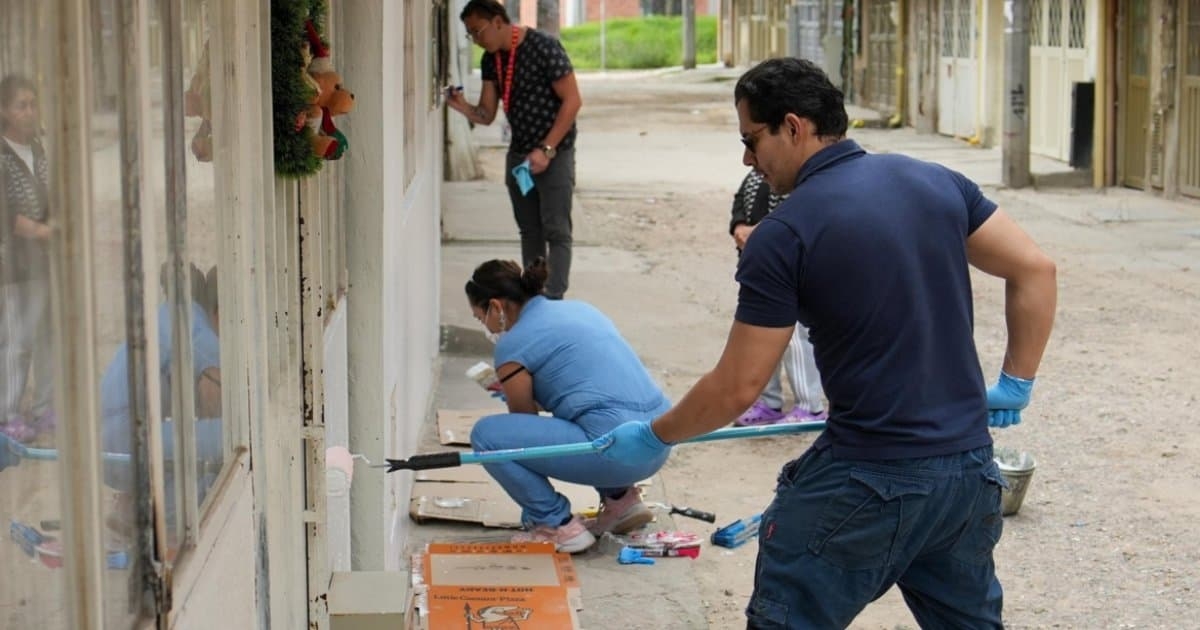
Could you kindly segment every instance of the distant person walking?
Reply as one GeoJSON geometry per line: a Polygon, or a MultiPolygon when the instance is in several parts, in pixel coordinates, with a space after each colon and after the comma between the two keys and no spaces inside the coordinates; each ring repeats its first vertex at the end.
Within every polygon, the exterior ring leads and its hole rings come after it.
{"type": "Polygon", "coordinates": [[[506,159],[505,179],[521,239],[522,261],[526,266],[539,257],[547,257],[549,275],[544,294],[551,299],[561,299],[567,290],[572,254],[572,199],[575,180],[574,148],[576,135],[575,120],[582,102],[572,65],[560,41],[538,30],[510,23],[504,6],[495,0],[470,0],[460,14],[469,38],[485,50],[481,60],[482,88],[479,105],[468,104],[460,88],[448,89],[448,105],[476,124],[491,125],[501,102],[512,134],[506,159]],[[513,170],[527,162],[532,188],[525,190],[513,170]]]}

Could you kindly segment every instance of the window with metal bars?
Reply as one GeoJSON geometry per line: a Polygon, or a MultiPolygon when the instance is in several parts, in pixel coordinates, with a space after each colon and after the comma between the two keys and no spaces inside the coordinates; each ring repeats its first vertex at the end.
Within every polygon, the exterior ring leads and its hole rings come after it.
{"type": "Polygon", "coordinates": [[[1086,4],[1085,0],[1071,0],[1069,11],[1068,40],[1068,48],[1081,49],[1085,47],[1086,9],[1086,4]]]}
{"type": "Polygon", "coordinates": [[[1062,25],[1063,19],[1062,0],[1049,0],[1048,7],[1048,13],[1046,21],[1047,32],[1046,45],[1049,47],[1062,47],[1062,25]]]}
{"type": "Polygon", "coordinates": [[[1031,46],[1041,46],[1043,43],[1042,31],[1043,19],[1043,5],[1041,0],[1031,0],[1029,7],[1029,24],[1030,30],[1029,37],[1031,46]]]}
{"type": "Polygon", "coordinates": [[[954,11],[954,6],[953,2],[949,0],[945,0],[942,5],[941,55],[945,57],[952,57],[954,54],[954,34],[955,30],[954,11]]]}
{"type": "Polygon", "coordinates": [[[967,58],[971,57],[970,50],[971,35],[973,26],[971,22],[972,13],[971,6],[973,0],[959,0],[957,41],[958,45],[957,56],[960,58],[967,58]]]}
{"type": "Polygon", "coordinates": [[[1200,77],[1200,0],[1189,0],[1187,7],[1186,28],[1187,43],[1185,50],[1186,59],[1185,66],[1187,75],[1200,77]]]}

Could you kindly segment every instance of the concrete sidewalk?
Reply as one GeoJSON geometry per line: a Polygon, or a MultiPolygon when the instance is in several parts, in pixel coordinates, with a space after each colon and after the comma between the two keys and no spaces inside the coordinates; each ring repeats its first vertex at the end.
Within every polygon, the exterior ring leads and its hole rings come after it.
{"type": "MultiPolygon", "coordinates": [[[[737,292],[732,279],[733,252],[724,232],[731,196],[745,173],[732,100],[733,83],[742,70],[709,67],[688,72],[664,71],[603,76],[581,73],[578,79],[586,102],[579,124],[575,210],[575,252],[568,297],[588,300],[613,320],[672,398],[677,399],[713,362],[727,333],[737,292]]],[[[1072,240],[1107,245],[1074,255],[1106,268],[1149,267],[1166,271],[1197,268],[1200,203],[1170,201],[1127,189],[1049,189],[1003,190],[1000,149],[982,149],[945,136],[869,127],[850,130],[850,135],[872,152],[901,152],[948,166],[973,178],[1034,233],[1070,230],[1072,240]],[[1129,245],[1150,253],[1131,262],[1108,253],[1129,245]]],[[[584,597],[583,626],[590,628],[694,628],[739,626],[752,579],[756,545],[731,550],[705,546],[699,559],[660,561],[656,566],[623,566],[595,550],[577,557],[584,597]]],[[[468,366],[490,356],[491,349],[466,303],[462,287],[475,266],[490,258],[520,259],[519,241],[506,192],[498,177],[503,154],[498,125],[475,128],[474,136],[488,180],[443,183],[441,272],[444,351],[436,403],[440,407],[471,408],[497,404],[463,376],[468,366]]],[[[679,452],[655,479],[648,498],[689,503],[718,513],[718,526],[758,510],[768,501],[777,464],[786,457],[786,448],[750,443],[711,448],[696,446],[679,452]],[[729,456],[750,453],[757,467],[728,473],[729,456]]],[[[505,539],[511,532],[456,525],[427,525],[413,528],[413,540],[505,539]]],[[[893,591],[852,626],[874,630],[909,623],[903,604],[893,591]]],[[[1072,173],[1067,164],[1033,156],[1034,174],[1072,173]]],[[[662,518],[662,526],[708,535],[715,527],[685,518],[675,524],[662,518]]],[[[848,107],[851,118],[871,119],[875,112],[848,107]]],[[[426,449],[438,451],[431,422],[426,431],[426,449]]],[[[986,353],[1002,353],[994,339],[982,340],[986,353]]],[[[980,288],[980,300],[994,299],[987,286],[980,288]]]]}

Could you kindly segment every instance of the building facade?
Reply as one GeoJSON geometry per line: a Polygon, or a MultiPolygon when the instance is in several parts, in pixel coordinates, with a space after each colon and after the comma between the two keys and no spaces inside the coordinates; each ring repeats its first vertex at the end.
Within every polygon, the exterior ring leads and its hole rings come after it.
{"type": "MultiPolygon", "coordinates": [[[[1030,152],[1072,165],[1096,186],[1124,185],[1170,195],[1200,196],[1200,107],[1196,76],[1200,68],[1200,7],[1195,0],[1027,0],[1030,77],[1020,93],[1029,114],[1030,152]]],[[[984,147],[1000,144],[1005,107],[1011,97],[1005,86],[1005,35],[1011,19],[1002,0],[732,0],[722,8],[718,40],[719,56],[727,65],[748,65],[766,58],[788,54],[804,56],[818,62],[846,94],[848,102],[875,110],[892,123],[912,125],[922,132],[953,136],[984,147]]]]}
{"type": "Polygon", "coordinates": [[[373,470],[356,475],[348,496],[326,496],[326,448],[340,445],[375,460],[412,450],[429,408],[438,352],[439,219],[446,57],[456,16],[443,0],[325,2],[332,62],[355,97],[354,111],[337,119],[350,150],[303,180],[275,176],[272,73],[298,71],[272,67],[271,26],[276,4],[267,0],[15,0],[0,15],[4,168],[3,225],[25,231],[0,230],[4,310],[42,308],[19,324],[40,340],[18,353],[6,336],[3,380],[24,382],[11,412],[38,426],[19,436],[11,417],[3,420],[22,456],[0,468],[0,502],[17,535],[0,546],[0,626],[19,628],[328,628],[328,588],[334,571],[401,569],[409,486],[373,470]],[[37,409],[43,386],[50,392],[52,419],[37,409]],[[35,249],[15,238],[40,239],[35,249]]]}

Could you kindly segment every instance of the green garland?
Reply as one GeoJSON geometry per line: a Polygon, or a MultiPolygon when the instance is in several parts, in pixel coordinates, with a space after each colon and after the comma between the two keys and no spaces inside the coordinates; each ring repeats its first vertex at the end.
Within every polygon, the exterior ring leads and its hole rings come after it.
{"type": "Polygon", "coordinates": [[[306,21],[312,19],[323,40],[326,40],[325,28],[327,7],[325,0],[271,0],[271,44],[274,153],[276,175],[289,178],[302,178],[318,173],[324,161],[312,151],[313,131],[305,125],[299,132],[294,128],[297,115],[307,107],[315,95],[312,89],[304,80],[302,75],[305,71],[302,50],[307,41],[305,30],[306,21]]]}

